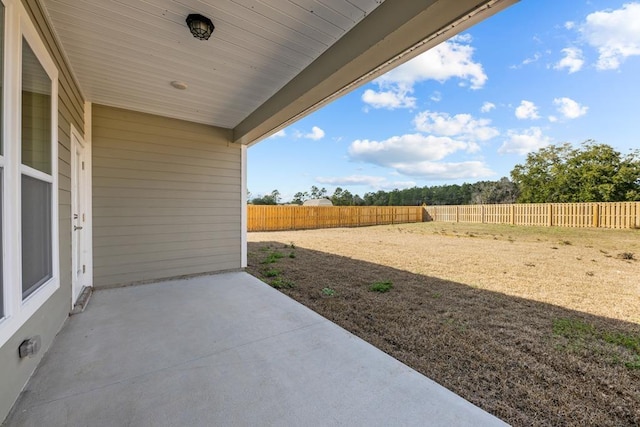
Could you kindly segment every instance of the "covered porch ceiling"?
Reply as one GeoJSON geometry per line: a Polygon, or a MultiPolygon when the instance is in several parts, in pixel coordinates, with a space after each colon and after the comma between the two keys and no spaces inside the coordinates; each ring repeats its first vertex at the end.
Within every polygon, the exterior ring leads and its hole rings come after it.
{"type": "Polygon", "coordinates": [[[234,143],[251,144],[273,133],[330,101],[417,55],[513,3],[517,0],[195,0],[42,0],[85,99],[90,102],[170,117],[232,129],[234,143]],[[216,29],[208,41],[197,40],[190,33],[184,20],[191,13],[201,14],[213,20],[216,29]],[[172,87],[171,81],[183,82],[188,86],[185,91],[172,87]]]}

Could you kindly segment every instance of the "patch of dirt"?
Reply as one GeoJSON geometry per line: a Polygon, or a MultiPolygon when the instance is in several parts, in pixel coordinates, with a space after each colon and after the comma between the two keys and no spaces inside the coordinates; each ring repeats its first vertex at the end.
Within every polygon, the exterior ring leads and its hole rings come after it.
{"type": "Polygon", "coordinates": [[[640,261],[620,259],[615,254],[636,250],[637,234],[617,234],[612,241],[609,234],[560,234],[542,229],[538,235],[512,228],[453,229],[430,223],[395,226],[249,234],[249,264],[247,271],[403,362],[489,412],[514,425],[640,425],[640,261]],[[369,290],[373,282],[392,282],[391,290],[383,294],[369,290]]]}

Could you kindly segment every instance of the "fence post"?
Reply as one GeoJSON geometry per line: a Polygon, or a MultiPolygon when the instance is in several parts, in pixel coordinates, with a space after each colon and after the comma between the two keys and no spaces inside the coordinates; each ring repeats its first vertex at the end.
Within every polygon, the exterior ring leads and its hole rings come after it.
{"type": "Polygon", "coordinates": [[[511,225],[515,225],[515,207],[512,203],[510,206],[510,221],[511,225]]]}
{"type": "Polygon", "coordinates": [[[485,222],[485,204],[481,205],[481,223],[484,224],[485,222]]]}
{"type": "Polygon", "coordinates": [[[459,206],[456,206],[456,223],[460,222],[459,221],[459,206]]]}
{"type": "Polygon", "coordinates": [[[598,203],[594,203],[593,205],[592,203],[592,223],[594,228],[599,228],[600,223],[599,214],[599,205],[598,203]]]}
{"type": "Polygon", "coordinates": [[[548,204],[548,224],[547,224],[550,228],[553,224],[553,206],[552,204],[548,204]]]}

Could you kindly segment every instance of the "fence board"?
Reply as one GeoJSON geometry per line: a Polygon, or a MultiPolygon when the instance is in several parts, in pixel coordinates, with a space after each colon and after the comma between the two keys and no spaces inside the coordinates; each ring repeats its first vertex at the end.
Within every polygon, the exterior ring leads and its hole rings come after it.
{"type": "Polygon", "coordinates": [[[268,231],[293,230],[364,226],[422,222],[424,211],[423,207],[352,207],[336,206],[332,207],[324,206],[284,206],[262,205],[247,205],[247,231],[268,231]]]}
{"type": "Polygon", "coordinates": [[[427,221],[505,224],[532,226],[552,226],[586,228],[614,228],[618,229],[631,228],[640,228],[640,202],[611,202],[607,203],[568,203],[532,204],[471,205],[457,206],[431,206],[425,207],[427,221]]]}
{"type": "Polygon", "coordinates": [[[640,228],[640,202],[614,202],[610,203],[519,204],[411,207],[322,207],[300,206],[268,206],[248,205],[247,225],[248,231],[266,231],[350,227],[420,222],[425,221],[506,224],[533,226],[552,226],[590,228],[640,228]]]}

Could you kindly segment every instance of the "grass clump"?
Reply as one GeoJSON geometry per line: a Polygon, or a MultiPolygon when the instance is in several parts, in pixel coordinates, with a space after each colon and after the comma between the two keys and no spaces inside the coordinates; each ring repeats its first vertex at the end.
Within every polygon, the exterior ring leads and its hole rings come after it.
{"type": "Polygon", "coordinates": [[[326,287],[321,290],[321,293],[326,296],[333,296],[337,293],[336,292],[334,289],[327,287],[326,287]]]}
{"type": "Polygon", "coordinates": [[[640,356],[640,336],[634,336],[622,333],[604,333],[603,338],[606,342],[624,347],[635,352],[640,356]]]}
{"type": "Polygon", "coordinates": [[[264,276],[267,277],[271,278],[278,277],[281,273],[281,271],[277,269],[269,269],[264,272],[264,276]]]}
{"type": "Polygon", "coordinates": [[[618,253],[618,258],[624,260],[634,260],[634,253],[628,252],[624,252],[619,254],[618,253]]]}
{"type": "Polygon", "coordinates": [[[625,362],[625,367],[627,367],[629,369],[636,369],[640,370],[640,356],[636,356],[633,361],[627,362],[625,362]]]}
{"type": "Polygon", "coordinates": [[[292,282],[284,279],[280,277],[277,277],[270,281],[269,280],[269,285],[276,289],[287,289],[295,287],[295,284],[292,282]]]}
{"type": "Polygon", "coordinates": [[[391,290],[393,286],[392,282],[388,281],[379,281],[381,282],[376,282],[371,285],[369,289],[374,292],[385,293],[391,290]]]}
{"type": "Polygon", "coordinates": [[[276,251],[271,253],[260,263],[265,264],[269,264],[277,262],[277,261],[285,256],[281,253],[276,251]]]}
{"type": "Polygon", "coordinates": [[[623,363],[626,368],[631,369],[640,369],[640,337],[622,332],[600,331],[593,326],[580,320],[572,319],[555,319],[553,322],[553,332],[556,337],[562,337],[565,341],[564,345],[558,346],[556,348],[570,351],[587,352],[602,358],[608,359],[610,363],[617,365],[623,363]]]}
{"type": "Polygon", "coordinates": [[[591,336],[596,332],[593,326],[579,320],[571,319],[555,319],[553,322],[553,334],[568,338],[579,339],[584,339],[591,336]]]}

